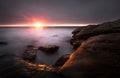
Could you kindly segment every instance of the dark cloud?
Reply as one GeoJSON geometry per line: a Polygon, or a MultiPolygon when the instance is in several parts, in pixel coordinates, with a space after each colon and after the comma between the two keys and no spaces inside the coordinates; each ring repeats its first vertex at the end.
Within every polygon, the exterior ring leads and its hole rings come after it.
{"type": "Polygon", "coordinates": [[[98,23],[102,22],[116,19],[120,18],[120,8],[119,6],[120,0],[0,0],[0,23],[20,23],[25,22],[28,20],[24,17],[28,17],[29,18],[33,16],[37,16],[38,17],[46,20],[53,23],[98,23]]]}

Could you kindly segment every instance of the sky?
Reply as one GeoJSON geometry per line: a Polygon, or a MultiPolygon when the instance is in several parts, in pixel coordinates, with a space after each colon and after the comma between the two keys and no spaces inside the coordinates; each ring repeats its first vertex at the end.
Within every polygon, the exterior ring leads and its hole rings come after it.
{"type": "Polygon", "coordinates": [[[93,24],[100,23],[108,21],[115,20],[120,18],[120,0],[0,0],[0,24],[14,24],[27,23],[33,20],[39,20],[46,23],[51,24],[93,24]]]}

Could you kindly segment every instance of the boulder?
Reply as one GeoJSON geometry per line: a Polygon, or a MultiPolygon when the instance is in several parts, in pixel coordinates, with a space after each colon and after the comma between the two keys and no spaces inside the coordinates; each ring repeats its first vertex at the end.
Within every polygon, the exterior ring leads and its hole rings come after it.
{"type": "Polygon", "coordinates": [[[63,65],[69,58],[70,54],[66,54],[62,56],[55,62],[56,63],[52,66],[59,67],[63,66],[63,65]]]}
{"type": "Polygon", "coordinates": [[[116,21],[110,22],[97,25],[88,26],[85,28],[81,30],[73,37],[73,39],[76,38],[81,41],[82,40],[84,41],[80,43],[80,44],[76,51],[72,54],[68,60],[61,68],[59,72],[63,77],[64,78],[120,78],[120,45],[120,20],[118,20],[116,21]]]}
{"type": "Polygon", "coordinates": [[[48,54],[51,54],[58,51],[59,47],[60,46],[52,45],[45,45],[47,46],[42,46],[38,47],[38,49],[48,54]]]}

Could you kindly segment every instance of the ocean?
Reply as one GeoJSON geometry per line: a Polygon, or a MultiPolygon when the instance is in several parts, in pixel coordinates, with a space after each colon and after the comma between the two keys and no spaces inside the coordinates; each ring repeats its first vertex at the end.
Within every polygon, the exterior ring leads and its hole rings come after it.
{"type": "Polygon", "coordinates": [[[76,28],[74,27],[47,27],[49,28],[45,27],[47,28],[39,28],[41,29],[35,28],[0,28],[0,41],[3,42],[7,42],[8,44],[9,45],[1,46],[0,47],[0,55],[9,54],[13,54],[17,56],[18,57],[22,57],[23,51],[24,53],[27,47],[27,45],[35,45],[37,47],[45,45],[55,45],[59,46],[59,50],[55,53],[48,55],[45,53],[41,51],[37,51],[37,56],[35,62],[39,64],[39,63],[50,64],[48,65],[53,64],[54,64],[56,60],[60,57],[65,54],[70,54],[74,51],[71,47],[70,42],[71,36],[72,38],[72,34],[71,32],[76,28]]]}

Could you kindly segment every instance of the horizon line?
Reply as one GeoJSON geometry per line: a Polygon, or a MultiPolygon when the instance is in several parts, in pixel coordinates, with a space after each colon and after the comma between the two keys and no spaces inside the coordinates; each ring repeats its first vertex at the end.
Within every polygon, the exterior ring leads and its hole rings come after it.
{"type": "MultiPolygon", "coordinates": [[[[70,27],[75,26],[87,26],[91,24],[42,24],[43,28],[45,26],[46,27],[50,27],[55,26],[53,27],[62,26],[72,26],[70,27]]],[[[33,24],[5,24],[7,25],[3,24],[3,26],[1,23],[0,27],[32,27],[36,25],[33,24]]]]}

